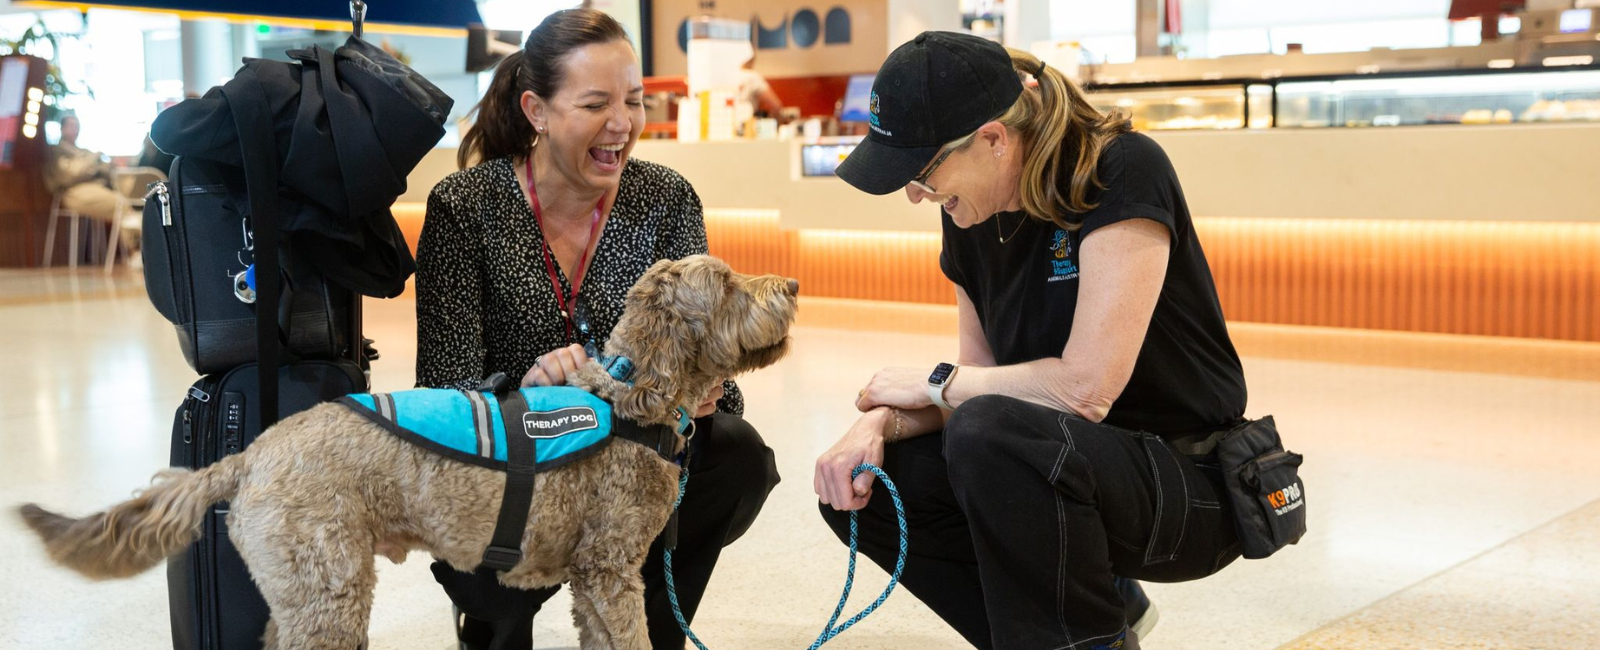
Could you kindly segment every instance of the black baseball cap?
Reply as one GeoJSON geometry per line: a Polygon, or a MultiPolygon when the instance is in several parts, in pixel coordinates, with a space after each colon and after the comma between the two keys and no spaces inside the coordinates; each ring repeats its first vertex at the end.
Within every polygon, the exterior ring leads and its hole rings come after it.
{"type": "Polygon", "coordinates": [[[869,103],[869,134],[836,169],[837,176],[868,194],[884,195],[905,187],[933,159],[943,145],[967,135],[1000,116],[1015,103],[1024,88],[1007,51],[997,43],[974,35],[928,30],[894,50],[880,68],[873,83],[869,103]]]}

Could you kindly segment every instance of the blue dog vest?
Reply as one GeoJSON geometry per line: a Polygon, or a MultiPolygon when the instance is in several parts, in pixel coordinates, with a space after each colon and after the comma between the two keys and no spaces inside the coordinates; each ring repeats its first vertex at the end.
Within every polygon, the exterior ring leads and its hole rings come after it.
{"type": "MultiPolygon", "coordinates": [[[[346,395],[336,400],[404,440],[459,461],[507,472],[507,479],[496,525],[480,568],[507,572],[521,560],[521,541],[533,495],[536,473],[589,457],[618,437],[646,446],[666,460],[674,460],[680,433],[693,435],[688,411],[679,407],[679,426],[643,426],[628,420],[614,420],[611,405],[586,391],[571,387],[524,388],[511,391],[512,381],[502,373],[495,373],[476,391],[425,389],[388,393],[346,395]]],[[[634,367],[626,357],[611,357],[601,363],[618,381],[628,381],[634,367]]],[[[670,548],[676,545],[676,514],[675,510],[665,533],[670,548]]]]}
{"type": "Polygon", "coordinates": [[[493,392],[423,389],[386,393],[349,395],[338,400],[407,441],[456,460],[503,471],[507,463],[507,435],[525,436],[533,442],[534,459],[517,459],[543,471],[590,456],[612,440],[613,418],[612,405],[581,389],[563,386],[519,389],[528,406],[526,412],[511,415],[512,431],[507,432],[507,419],[500,409],[504,403],[493,392]]]}

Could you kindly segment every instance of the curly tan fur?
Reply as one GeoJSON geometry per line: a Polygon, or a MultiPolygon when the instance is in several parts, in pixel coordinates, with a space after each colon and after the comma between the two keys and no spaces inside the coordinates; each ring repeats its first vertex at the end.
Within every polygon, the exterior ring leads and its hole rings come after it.
{"type": "MultiPolygon", "coordinates": [[[[264,641],[268,648],[356,648],[364,644],[376,580],[374,555],[402,561],[407,550],[423,550],[465,572],[477,567],[493,533],[506,478],[505,473],[453,461],[403,441],[346,407],[326,403],[286,419],[262,434],[250,448],[199,471],[167,470],[143,493],[102,513],[74,520],[29,504],[19,509],[24,520],[44,541],[52,560],[93,578],[124,578],[148,569],[196,540],[205,510],[216,501],[230,500],[229,533],[273,613],[264,641]]],[[[625,312],[607,345],[607,354],[630,356],[637,368],[633,386],[615,380],[591,362],[568,381],[614,403],[617,416],[648,424],[673,424],[679,407],[692,408],[721,379],[769,365],[784,355],[796,305],[797,282],[774,276],[744,277],[710,256],[655,263],[627,296],[625,312]]],[[[643,446],[616,442],[587,459],[538,475],[521,562],[499,577],[503,584],[524,589],[570,582],[582,648],[648,649],[640,568],[650,543],[666,523],[677,488],[677,467],[643,446]]]]}

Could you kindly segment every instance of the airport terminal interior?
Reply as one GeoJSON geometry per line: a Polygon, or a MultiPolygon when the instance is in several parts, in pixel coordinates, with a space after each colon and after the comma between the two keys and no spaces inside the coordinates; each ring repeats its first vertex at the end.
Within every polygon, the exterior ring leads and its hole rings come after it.
{"type": "MultiPolygon", "coordinates": [[[[580,5],[616,17],[639,55],[645,123],[629,156],[675,169],[699,196],[709,252],[740,272],[796,278],[800,294],[787,357],[738,378],[747,420],[773,452],[780,480],[748,531],[721,552],[692,626],[706,648],[813,648],[844,587],[850,554],[818,512],[817,461],[856,422],[858,393],[886,366],[929,370],[957,359],[961,322],[955,287],[941,270],[941,210],[915,188],[875,197],[841,179],[840,163],[875,138],[884,59],[925,30],[956,32],[1029,52],[1073,81],[1096,110],[1121,113],[1172,161],[1248,388],[1245,418],[1274,417],[1285,448],[1301,455],[1306,534],[1266,559],[1242,559],[1198,581],[1141,584],[1160,616],[1137,646],[1155,650],[1565,649],[1600,648],[1600,300],[1600,3],[1593,0],[1105,0],[591,0],[580,5]]],[[[345,2],[0,1],[0,462],[0,649],[217,647],[180,642],[173,580],[162,565],[126,580],[92,580],[55,564],[15,511],[26,502],[80,517],[137,494],[175,460],[173,439],[198,372],[181,331],[152,301],[173,294],[174,271],[151,252],[170,243],[165,201],[205,193],[168,177],[174,163],[146,137],[159,114],[228,81],[247,56],[287,62],[286,50],[341,47],[354,27],[345,2]],[[59,180],[68,155],[101,170],[77,185],[59,180]]],[[[551,13],[581,6],[555,0],[366,1],[362,36],[454,99],[436,140],[417,150],[386,203],[397,243],[414,253],[435,208],[429,193],[451,174],[497,63],[551,13]]],[[[415,550],[398,565],[381,556],[366,648],[460,649],[451,601],[431,574],[429,553],[415,550]]],[[[392,298],[358,297],[372,393],[419,386],[417,281],[400,277],[392,298]]],[[[973,646],[902,586],[869,616],[826,643],[827,648],[956,650],[973,646]]],[[[580,648],[566,588],[533,619],[533,649],[580,648]]],[[[248,283],[235,224],[222,268],[194,269],[195,285],[248,283]]],[[[844,617],[874,602],[890,575],[862,557],[844,617]]],[[[541,287],[551,281],[542,265],[523,274],[541,287]]],[[[229,610],[202,612],[229,625],[229,610]]]]}

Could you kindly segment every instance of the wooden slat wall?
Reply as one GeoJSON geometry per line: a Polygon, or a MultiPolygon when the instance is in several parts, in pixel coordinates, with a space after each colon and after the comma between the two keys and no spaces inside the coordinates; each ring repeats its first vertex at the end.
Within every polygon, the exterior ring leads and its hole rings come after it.
{"type": "MultiPolygon", "coordinates": [[[[1199,218],[1196,225],[1215,277],[1226,316],[1235,321],[1589,341],[1600,341],[1600,223],[1199,218]]],[[[743,272],[783,274],[800,279],[804,295],[945,304],[953,303],[953,290],[938,269],[939,234],[782,230],[775,212],[709,210],[706,220],[711,251],[743,272]]]]}
{"type": "Polygon", "coordinates": [[[938,269],[939,233],[807,230],[797,232],[780,228],[776,211],[707,210],[706,219],[710,252],[727,261],[737,270],[748,273],[774,273],[799,279],[802,295],[944,304],[954,304],[953,287],[938,269]]]}
{"type": "Polygon", "coordinates": [[[1442,333],[1600,341],[1600,223],[1502,222],[1209,218],[1196,220],[1227,317],[1240,321],[1442,333]]]}

